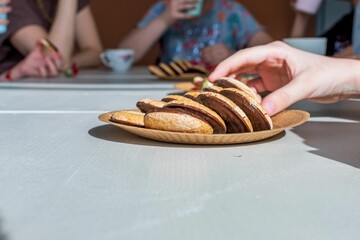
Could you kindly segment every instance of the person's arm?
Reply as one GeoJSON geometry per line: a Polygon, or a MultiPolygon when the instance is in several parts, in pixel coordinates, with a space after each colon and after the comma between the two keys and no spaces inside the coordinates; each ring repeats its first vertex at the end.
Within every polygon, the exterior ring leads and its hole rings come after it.
{"type": "Polygon", "coordinates": [[[296,12],[292,28],[290,36],[295,38],[296,37],[304,37],[305,35],[306,30],[310,17],[310,15],[306,13],[298,11],[299,12],[296,12]]]}
{"type": "Polygon", "coordinates": [[[156,44],[169,27],[178,19],[189,19],[194,17],[186,14],[184,11],[194,8],[196,0],[170,0],[165,3],[166,5],[165,10],[157,17],[143,28],[137,28],[131,31],[131,33],[122,40],[119,45],[120,48],[127,48],[134,49],[136,53],[135,56],[135,61],[140,60],[150,49],[155,44],[156,44]]]}
{"type": "Polygon", "coordinates": [[[292,8],[295,10],[295,16],[292,28],[290,35],[290,37],[304,37],[306,32],[307,26],[311,15],[315,15],[319,8],[323,0],[290,0],[292,8]]]}
{"type": "Polygon", "coordinates": [[[135,50],[135,62],[141,59],[150,49],[150,48],[156,44],[164,33],[168,28],[169,24],[163,16],[157,18],[144,28],[137,28],[131,31],[129,35],[123,39],[119,45],[119,48],[126,48],[135,50]]]}
{"type": "Polygon", "coordinates": [[[267,44],[273,41],[274,40],[267,32],[262,30],[263,31],[259,31],[253,34],[249,40],[248,45],[248,47],[250,47],[267,44]]]}
{"type": "Polygon", "coordinates": [[[72,63],[76,63],[78,67],[82,68],[83,67],[91,67],[100,65],[100,60],[99,55],[103,49],[102,46],[91,10],[89,6],[87,6],[79,12],[76,18],[75,33],[75,38],[79,48],[79,52],[74,55],[71,61],[72,63]]]}
{"type": "Polygon", "coordinates": [[[74,45],[75,28],[76,10],[78,2],[73,0],[61,0],[58,4],[53,24],[49,32],[48,32],[42,27],[38,25],[29,25],[20,29],[13,34],[10,39],[11,43],[24,55],[29,54],[35,47],[39,39],[46,37],[50,39],[58,48],[64,58],[65,66],[69,66],[70,62],[71,55],[73,51],[74,45]]]}
{"type": "Polygon", "coordinates": [[[325,102],[331,102],[352,97],[360,97],[360,62],[355,60],[343,59],[336,59],[322,56],[301,51],[291,47],[281,42],[276,42],[267,45],[245,49],[240,51],[218,65],[218,66],[209,77],[210,82],[223,77],[228,76],[237,77],[244,73],[258,73],[260,77],[249,82],[249,86],[253,87],[259,92],[268,91],[272,92],[262,100],[262,105],[269,114],[273,115],[283,110],[294,103],[303,99],[310,99],[325,102]]]}

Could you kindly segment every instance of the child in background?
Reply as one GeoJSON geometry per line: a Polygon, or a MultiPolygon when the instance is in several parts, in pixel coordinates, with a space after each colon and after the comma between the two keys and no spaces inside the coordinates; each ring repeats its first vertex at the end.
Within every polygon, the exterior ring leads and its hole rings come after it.
{"type": "Polygon", "coordinates": [[[232,0],[204,0],[202,14],[197,18],[186,13],[195,7],[197,0],[167,0],[156,3],[137,26],[120,44],[120,48],[131,48],[136,50],[136,60],[141,59],[148,51],[152,47],[158,42],[160,42],[161,48],[160,61],[167,63],[176,58],[187,60],[195,64],[200,64],[210,68],[222,61],[238,50],[247,47],[269,43],[273,40],[266,31],[257,22],[254,18],[244,7],[232,0]]]}

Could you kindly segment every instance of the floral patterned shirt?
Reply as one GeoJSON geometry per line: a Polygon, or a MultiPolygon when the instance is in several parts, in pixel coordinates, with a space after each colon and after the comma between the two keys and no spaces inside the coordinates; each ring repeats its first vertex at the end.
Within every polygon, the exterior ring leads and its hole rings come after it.
{"type": "MultiPolygon", "coordinates": [[[[212,10],[195,19],[189,20],[180,20],[174,23],[165,33],[161,39],[161,52],[160,61],[167,63],[174,59],[184,59],[196,63],[201,64],[201,49],[207,46],[214,45],[221,42],[234,51],[242,49],[246,47],[250,38],[257,32],[263,29],[249,12],[241,5],[232,0],[214,0],[212,10]]],[[[166,7],[162,0],[154,4],[142,20],[137,25],[138,28],[144,28],[164,11],[166,7]]]]}

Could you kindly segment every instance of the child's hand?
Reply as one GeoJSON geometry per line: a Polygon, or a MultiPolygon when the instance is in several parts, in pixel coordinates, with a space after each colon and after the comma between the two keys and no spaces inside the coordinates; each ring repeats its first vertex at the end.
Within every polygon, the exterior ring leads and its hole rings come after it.
{"type": "Polygon", "coordinates": [[[234,52],[230,49],[224,44],[223,43],[219,43],[214,45],[203,48],[201,53],[202,61],[208,65],[212,66],[216,66],[217,65],[224,60],[233,54],[234,52]]]}
{"type": "Polygon", "coordinates": [[[165,1],[166,6],[166,10],[164,12],[162,16],[164,17],[167,23],[171,24],[180,19],[189,19],[194,18],[193,16],[186,14],[186,11],[189,10],[194,9],[198,0],[169,0],[165,1]]]}
{"type": "Polygon", "coordinates": [[[28,77],[40,77],[44,78],[49,77],[55,77],[62,73],[63,63],[62,58],[60,53],[56,52],[48,53],[44,53],[42,44],[38,44],[32,52],[26,56],[27,57],[23,60],[12,69],[3,75],[2,78],[4,81],[4,78],[9,81],[15,80],[28,77]]]}

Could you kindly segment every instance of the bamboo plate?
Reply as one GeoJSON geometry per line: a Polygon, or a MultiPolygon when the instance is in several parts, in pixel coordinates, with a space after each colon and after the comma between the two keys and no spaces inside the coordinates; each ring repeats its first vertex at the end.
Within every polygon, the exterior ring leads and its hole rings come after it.
{"type": "Polygon", "coordinates": [[[194,83],[190,82],[181,82],[179,83],[178,83],[174,85],[174,89],[184,91],[186,92],[194,90],[195,86],[196,87],[194,83]]]}
{"type": "Polygon", "coordinates": [[[195,77],[200,76],[204,76],[200,74],[181,74],[183,75],[175,76],[164,76],[162,77],[158,76],[159,79],[174,81],[190,81],[192,82],[194,78],[195,77]]]}
{"type": "Polygon", "coordinates": [[[114,112],[105,113],[99,116],[99,119],[104,122],[111,124],[139,136],[157,141],[173,143],[207,145],[222,145],[231,144],[248,143],[263,140],[274,136],[282,132],[286,129],[295,127],[301,125],[309,119],[310,115],[308,112],[297,110],[286,110],[272,117],[274,126],[273,130],[262,131],[250,133],[228,134],[216,134],[212,135],[200,134],[194,134],[171,132],[128,126],[110,121],[110,117],[114,112]]]}

